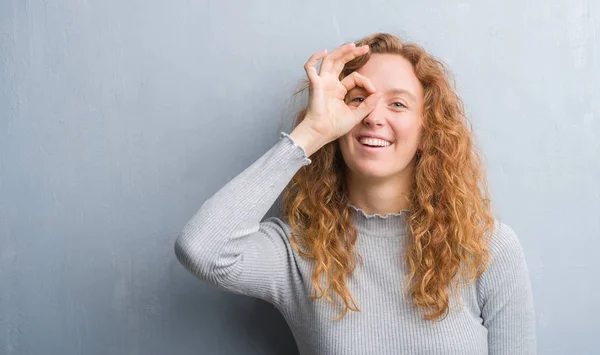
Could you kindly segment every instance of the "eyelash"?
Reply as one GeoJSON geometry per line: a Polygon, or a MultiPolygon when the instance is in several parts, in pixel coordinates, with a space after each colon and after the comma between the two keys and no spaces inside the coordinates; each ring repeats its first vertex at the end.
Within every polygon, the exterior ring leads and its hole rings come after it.
{"type": "MultiPolygon", "coordinates": [[[[392,104],[399,104],[402,106],[397,106],[395,107],[402,108],[407,108],[403,103],[399,102],[395,102],[392,104]]],[[[351,100],[351,102],[352,102],[358,99],[363,99],[363,100],[365,99],[361,97],[357,97],[351,100]]]]}

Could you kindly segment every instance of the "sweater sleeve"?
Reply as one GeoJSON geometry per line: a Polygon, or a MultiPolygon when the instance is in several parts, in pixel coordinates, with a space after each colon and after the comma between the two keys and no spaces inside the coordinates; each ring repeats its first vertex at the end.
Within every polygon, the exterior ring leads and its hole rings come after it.
{"type": "Polygon", "coordinates": [[[487,268],[481,276],[480,301],[481,299],[483,324],[488,330],[488,346],[490,355],[531,355],[537,353],[535,321],[532,290],[524,252],[516,234],[510,227],[496,220],[496,229],[490,243],[490,262],[487,268]]]}
{"type": "Polygon", "coordinates": [[[204,203],[181,231],[175,242],[175,254],[180,263],[189,271],[200,279],[214,285],[219,289],[262,299],[280,307],[286,299],[293,283],[298,282],[300,277],[288,237],[288,233],[282,221],[274,217],[269,218],[262,222],[261,220],[295,174],[303,166],[311,163],[303,147],[296,144],[288,134],[281,131],[279,141],[252,164],[226,184],[204,203]]]}

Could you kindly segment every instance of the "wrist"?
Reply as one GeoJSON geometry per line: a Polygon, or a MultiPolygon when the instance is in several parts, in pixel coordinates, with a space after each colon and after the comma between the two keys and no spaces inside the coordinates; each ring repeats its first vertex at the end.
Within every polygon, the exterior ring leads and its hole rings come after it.
{"type": "Polygon", "coordinates": [[[328,143],[327,139],[321,134],[308,125],[303,121],[289,134],[296,144],[302,146],[306,152],[307,156],[311,156],[315,152],[323,146],[328,143]]]}

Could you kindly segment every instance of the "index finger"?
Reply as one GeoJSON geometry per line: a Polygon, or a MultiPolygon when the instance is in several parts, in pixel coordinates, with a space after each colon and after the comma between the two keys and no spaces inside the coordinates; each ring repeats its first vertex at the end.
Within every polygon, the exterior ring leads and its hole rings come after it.
{"type": "Polygon", "coordinates": [[[349,75],[342,79],[341,84],[346,88],[347,92],[356,87],[361,87],[365,89],[369,92],[372,93],[376,92],[376,89],[372,83],[368,78],[363,75],[359,74],[358,72],[354,71],[349,75]]]}

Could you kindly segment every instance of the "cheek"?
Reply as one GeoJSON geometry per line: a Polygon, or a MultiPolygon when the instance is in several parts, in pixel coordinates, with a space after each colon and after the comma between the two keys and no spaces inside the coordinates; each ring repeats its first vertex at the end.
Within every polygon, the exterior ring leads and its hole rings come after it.
{"type": "Polygon", "coordinates": [[[350,134],[347,134],[343,136],[339,138],[338,137],[338,142],[340,147],[347,147],[350,142],[351,136],[350,134]]]}
{"type": "Polygon", "coordinates": [[[343,136],[342,136],[338,138],[338,142],[340,146],[340,148],[344,147],[346,149],[352,145],[354,140],[354,137],[356,133],[359,128],[359,125],[356,125],[355,127],[343,136]]]}
{"type": "Polygon", "coordinates": [[[349,151],[350,139],[351,136],[350,135],[346,135],[341,137],[337,140],[338,146],[343,156],[345,156],[348,151],[349,151]]]}
{"type": "Polygon", "coordinates": [[[397,136],[402,140],[410,144],[419,140],[420,136],[421,128],[420,121],[415,118],[408,118],[397,121],[394,127],[397,136]]]}

